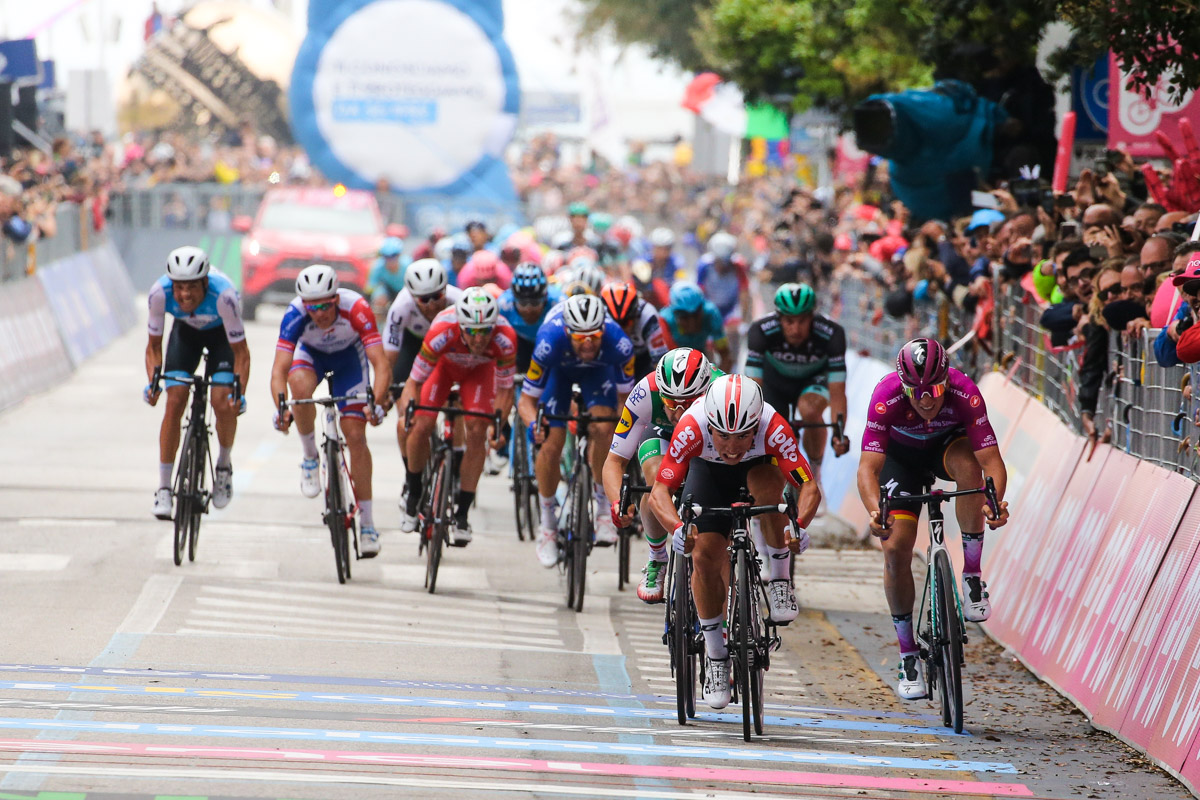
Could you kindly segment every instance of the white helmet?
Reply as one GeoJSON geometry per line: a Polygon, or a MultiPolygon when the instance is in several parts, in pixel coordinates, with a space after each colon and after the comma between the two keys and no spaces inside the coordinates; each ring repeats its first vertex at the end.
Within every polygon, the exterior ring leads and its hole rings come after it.
{"type": "Polygon", "coordinates": [[[720,376],[711,385],[705,395],[704,402],[705,415],[710,426],[719,432],[729,434],[739,434],[754,429],[760,421],[764,403],[761,389],[755,381],[739,374],[720,376]]]}
{"type": "Polygon", "coordinates": [[[439,239],[434,246],[433,250],[433,254],[436,259],[443,262],[449,261],[451,259],[454,242],[453,237],[446,236],[439,239]]]}
{"type": "Polygon", "coordinates": [[[673,247],[675,244],[675,234],[669,229],[664,227],[660,227],[653,230],[650,235],[650,242],[652,246],[659,247],[673,247]]]}
{"type": "Polygon", "coordinates": [[[605,280],[605,274],[591,259],[579,257],[570,262],[571,276],[572,281],[583,282],[593,294],[599,295],[605,280]]]}
{"type": "Polygon", "coordinates": [[[711,236],[708,242],[707,249],[711,253],[718,259],[727,260],[734,254],[737,246],[737,240],[733,235],[723,231],[718,231],[711,236]]]}
{"type": "Polygon", "coordinates": [[[404,281],[406,287],[414,297],[422,297],[433,294],[445,288],[448,282],[446,270],[440,262],[433,258],[426,258],[415,261],[408,266],[405,272],[404,281]]]}
{"type": "Polygon", "coordinates": [[[203,279],[208,275],[210,268],[209,258],[205,251],[198,247],[192,246],[183,246],[172,250],[167,259],[166,269],[168,277],[173,281],[190,281],[203,279]]]}
{"type": "Polygon", "coordinates": [[[313,264],[300,272],[296,280],[296,291],[302,300],[314,300],[329,297],[337,294],[339,287],[339,281],[336,271],[330,266],[322,264],[313,264]]]}
{"type": "Polygon", "coordinates": [[[599,330],[604,326],[606,319],[606,313],[603,301],[594,295],[581,294],[570,297],[566,300],[563,311],[563,320],[569,332],[576,333],[588,333],[599,330]]]}
{"type": "Polygon", "coordinates": [[[686,347],[680,347],[669,351],[660,358],[655,370],[655,381],[660,394],[676,400],[700,397],[712,383],[712,371],[710,363],[702,351],[686,347]]]}
{"type": "Polygon", "coordinates": [[[492,327],[496,324],[499,312],[496,300],[485,290],[481,287],[469,287],[463,294],[456,304],[457,321],[461,327],[492,327]]]}

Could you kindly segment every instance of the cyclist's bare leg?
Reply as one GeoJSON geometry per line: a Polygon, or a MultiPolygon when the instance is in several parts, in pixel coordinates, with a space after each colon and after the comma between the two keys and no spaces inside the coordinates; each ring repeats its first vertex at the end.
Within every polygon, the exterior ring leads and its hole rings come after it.
{"type": "MultiPolygon", "coordinates": [[[[615,423],[591,423],[588,428],[589,443],[590,449],[589,457],[594,475],[598,477],[603,474],[603,466],[608,454],[615,428],[615,423]]],[[[613,408],[597,406],[589,409],[588,413],[595,416],[611,417],[615,415],[613,408]]]]}
{"type": "MultiPolygon", "coordinates": [[[[787,547],[786,528],[788,521],[786,514],[770,513],[757,517],[761,522],[761,527],[765,541],[767,552],[758,554],[770,571],[769,576],[771,580],[788,578],[791,554],[787,547]]],[[[771,464],[761,464],[751,469],[747,476],[747,486],[754,498],[755,504],[779,503],[782,499],[786,479],[776,466],[771,464]]]]}
{"type": "Polygon", "coordinates": [[[489,420],[477,417],[459,419],[465,423],[466,449],[462,462],[460,477],[460,485],[462,490],[468,492],[475,492],[482,472],[487,451],[489,420]]]}
{"type": "Polygon", "coordinates": [[[236,407],[229,408],[229,400],[231,396],[231,388],[221,386],[211,389],[210,400],[215,418],[215,428],[219,445],[224,448],[232,448],[236,432],[238,415],[236,407]]]}
{"type": "MultiPolygon", "coordinates": [[[[947,472],[954,480],[959,490],[977,489],[983,486],[983,475],[982,470],[966,438],[961,438],[950,445],[945,452],[944,461],[947,472]]],[[[984,532],[983,506],[986,500],[981,493],[955,498],[955,511],[961,532],[984,532]]]]}
{"type": "Polygon", "coordinates": [[[716,532],[701,532],[696,535],[692,556],[693,571],[692,580],[692,590],[698,616],[703,619],[714,619],[724,615],[729,583],[729,569],[728,538],[716,532]]]}
{"type": "Polygon", "coordinates": [[[406,409],[397,408],[398,412],[397,417],[396,434],[398,446],[401,454],[407,463],[408,454],[407,441],[409,431],[405,427],[405,415],[406,409]]]}
{"type": "MultiPolygon", "coordinates": [[[[292,399],[311,399],[319,381],[315,372],[307,369],[298,369],[290,372],[288,376],[288,385],[292,399]]],[[[291,408],[298,432],[301,436],[310,436],[314,434],[316,407],[312,405],[298,405],[291,408]]]]}
{"type": "Polygon", "coordinates": [[[538,451],[535,463],[535,472],[539,495],[544,498],[553,496],[557,490],[560,479],[560,472],[562,453],[565,442],[566,431],[565,427],[551,427],[542,445],[538,451]]]}
{"type": "Polygon", "coordinates": [[[186,408],[189,395],[187,386],[172,386],[165,389],[166,401],[163,420],[160,430],[160,463],[165,464],[173,463],[178,450],[181,434],[181,423],[186,408]]]}
{"type": "Polygon", "coordinates": [[[911,515],[907,512],[893,512],[892,526],[889,536],[881,541],[885,559],[884,589],[889,608],[893,616],[904,616],[912,613],[915,599],[915,587],[912,574],[912,561],[917,532],[917,521],[915,515],[911,515]]]}
{"type": "Polygon", "coordinates": [[[407,468],[410,472],[419,473],[423,471],[430,455],[431,445],[431,438],[436,420],[435,416],[415,412],[413,419],[413,425],[407,436],[408,449],[406,455],[407,468]]]}
{"type": "MultiPolygon", "coordinates": [[[[643,532],[648,544],[658,543],[662,553],[661,560],[666,561],[665,546],[666,548],[666,539],[670,533],[662,525],[652,511],[649,505],[649,493],[642,495],[639,507],[643,528],[643,532]]],[[[652,456],[641,465],[647,486],[653,486],[656,481],[662,456],[652,456]]]]}
{"type": "Polygon", "coordinates": [[[349,456],[351,477],[354,485],[355,498],[360,502],[372,500],[372,477],[373,465],[365,434],[366,424],[365,420],[356,417],[342,416],[341,427],[349,456]]]}
{"type": "MultiPolygon", "coordinates": [[[[802,420],[807,423],[823,423],[823,415],[828,405],[826,398],[817,392],[805,392],[798,400],[796,406],[802,420]]],[[[810,462],[820,465],[825,451],[827,436],[827,429],[823,427],[803,429],[803,446],[810,462]]]]}

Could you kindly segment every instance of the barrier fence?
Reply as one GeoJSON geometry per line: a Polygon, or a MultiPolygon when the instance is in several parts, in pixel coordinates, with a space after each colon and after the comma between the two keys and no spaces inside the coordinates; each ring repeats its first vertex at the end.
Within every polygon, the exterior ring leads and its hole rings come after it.
{"type": "Polygon", "coordinates": [[[90,205],[83,206],[70,202],[59,203],[55,211],[57,230],[54,236],[38,239],[34,243],[23,245],[0,239],[0,282],[17,280],[33,273],[39,264],[47,264],[104,243],[108,238],[106,226],[97,232],[91,218],[90,205]]]}

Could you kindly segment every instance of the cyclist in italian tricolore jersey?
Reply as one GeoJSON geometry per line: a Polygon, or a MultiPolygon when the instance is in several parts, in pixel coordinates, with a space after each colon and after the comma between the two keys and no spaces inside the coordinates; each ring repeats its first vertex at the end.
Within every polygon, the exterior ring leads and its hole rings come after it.
{"type": "Polygon", "coordinates": [[[175,456],[179,445],[181,421],[187,405],[188,386],[173,379],[193,375],[207,347],[206,375],[214,384],[211,397],[219,448],[215,471],[212,501],[215,508],[225,508],[232,495],[231,449],[235,438],[238,414],[244,411],[245,401],[234,405],[230,387],[236,374],[244,390],[248,380],[250,357],[241,317],[238,293],[227,277],[211,268],[207,254],[198,247],[185,246],[172,251],[167,260],[167,273],[152,286],[148,296],[148,341],[144,363],[150,383],[142,394],[146,402],[155,406],[159,396],[153,388],[153,371],[162,367],[168,398],[160,431],[159,487],[155,494],[153,514],[160,519],[172,519],[171,481],[175,456]],[[162,344],[167,313],[175,317],[164,362],[162,344]]]}
{"type": "MultiPolygon", "coordinates": [[[[921,494],[936,478],[955,482],[959,489],[977,489],[987,476],[993,479],[1000,504],[1000,516],[986,519],[988,526],[997,528],[1007,523],[1007,502],[1003,502],[1007,475],[981,392],[971,379],[949,365],[945,350],[935,340],[920,338],[906,343],[897,357],[897,371],[882,378],[871,396],[857,477],[860,496],[871,518],[871,533],[881,538],[885,557],[885,591],[897,633],[901,654],[898,694],[905,699],[923,698],[928,691],[917,664],[918,647],[914,637],[912,615],[915,593],[911,569],[920,505],[904,501],[904,495],[921,494]],[[879,520],[879,495],[882,487],[892,495],[890,520],[879,520]]],[[[964,560],[963,577],[964,612],[969,621],[986,621],[991,608],[981,570],[986,506],[982,494],[958,498],[954,507],[963,537],[964,560]]]]}

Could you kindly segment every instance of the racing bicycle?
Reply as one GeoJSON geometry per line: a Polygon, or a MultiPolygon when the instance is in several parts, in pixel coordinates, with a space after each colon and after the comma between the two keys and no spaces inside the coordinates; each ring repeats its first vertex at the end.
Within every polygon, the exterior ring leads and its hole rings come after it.
{"type": "MultiPolygon", "coordinates": [[[[988,477],[983,488],[958,491],[931,490],[924,494],[904,496],[905,502],[926,503],[930,537],[926,559],[927,571],[920,607],[916,636],[930,692],[937,690],[941,704],[943,724],[958,733],[963,731],[963,713],[962,668],[965,664],[964,649],[967,639],[963,614],[953,567],[945,544],[944,523],[941,504],[953,498],[982,493],[993,515],[998,515],[998,504],[993,479],[988,477]]],[[[879,518],[887,522],[892,498],[885,488],[881,490],[879,518]]]]}
{"type": "MultiPolygon", "coordinates": [[[[517,534],[520,540],[534,541],[537,534],[540,517],[533,453],[527,428],[521,421],[517,408],[518,404],[514,401],[512,424],[510,470],[514,500],[517,534]]],[[[524,377],[517,375],[514,382],[518,395],[524,377]]]]}
{"type": "Polygon", "coordinates": [[[637,498],[650,492],[650,487],[645,486],[645,480],[637,459],[631,459],[623,475],[618,508],[624,510],[634,507],[634,519],[631,525],[618,529],[618,590],[622,591],[630,582],[631,541],[641,533],[641,518],[638,508],[637,498]]]}

